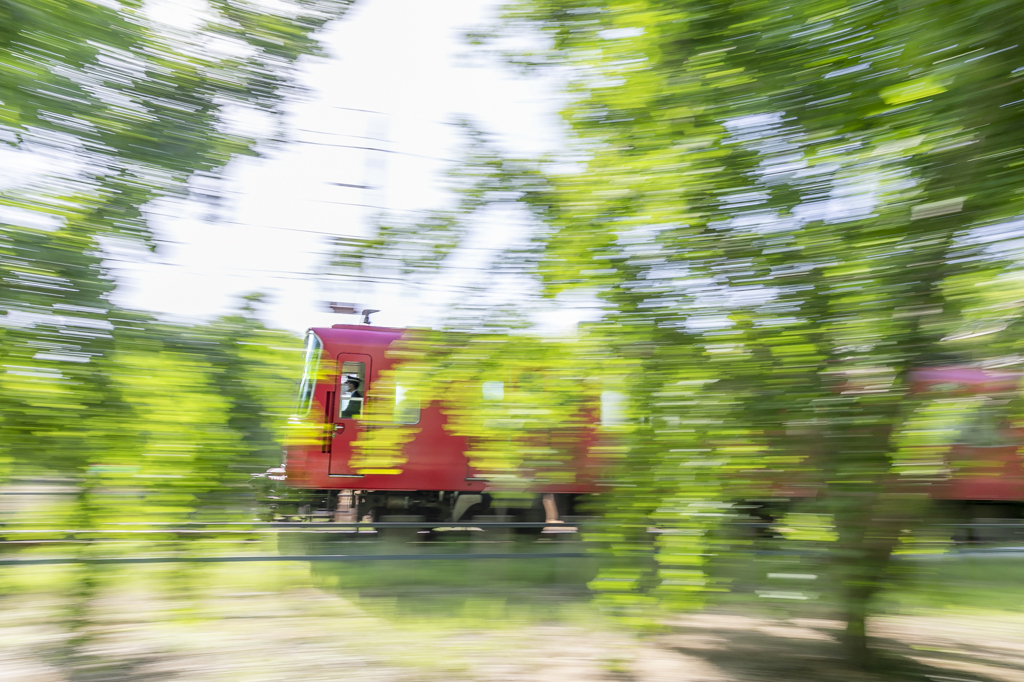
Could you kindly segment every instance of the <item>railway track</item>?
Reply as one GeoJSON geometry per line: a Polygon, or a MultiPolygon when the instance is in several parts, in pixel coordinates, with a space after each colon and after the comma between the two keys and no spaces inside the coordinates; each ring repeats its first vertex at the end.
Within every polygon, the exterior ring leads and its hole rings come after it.
{"type": "Polygon", "coordinates": [[[91,529],[0,529],[0,535],[26,538],[0,540],[0,547],[18,548],[75,545],[88,547],[91,553],[132,540],[178,541],[204,538],[251,537],[267,534],[282,536],[314,536],[331,545],[358,545],[387,551],[345,553],[327,552],[284,552],[273,554],[190,555],[185,551],[161,555],[65,556],[40,556],[18,557],[0,555],[0,566],[31,566],[85,564],[232,563],[253,562],[335,562],[437,560],[536,559],[582,558],[588,555],[579,536],[579,526],[526,522],[454,522],[398,521],[394,522],[326,523],[277,522],[273,523],[119,524],[91,529]],[[423,538],[420,533],[435,537],[443,532],[470,536],[457,544],[468,551],[438,551],[451,548],[454,543],[423,538]],[[516,543],[510,532],[523,529],[537,531],[539,537],[552,537],[552,542],[516,543]],[[146,525],[142,529],[123,526],[146,525]],[[410,552],[405,548],[415,548],[423,551],[410,552]],[[539,546],[539,552],[526,549],[539,546]],[[559,551],[544,551],[556,546],[559,551]]]}
{"type": "MultiPolygon", "coordinates": [[[[582,522],[573,525],[538,522],[463,522],[390,521],[382,522],[328,522],[130,523],[113,524],[96,528],[0,529],[0,566],[82,565],[197,563],[300,562],[318,563],[392,561],[573,559],[593,556],[581,538],[582,522]],[[296,540],[312,551],[210,555],[192,554],[191,540],[236,538],[257,541],[260,535],[277,535],[280,548],[282,541],[296,540]],[[149,539],[177,544],[160,554],[117,554],[116,546],[149,539]],[[17,551],[48,546],[87,547],[88,551],[69,556],[14,556],[17,551]],[[347,546],[358,546],[359,552],[322,551],[347,546]],[[528,538],[517,538],[513,532],[523,530],[535,532],[528,538]],[[108,556],[95,556],[109,547],[108,556]],[[449,551],[456,547],[465,551],[449,551]]],[[[936,561],[974,557],[1024,557],[1024,545],[1016,543],[1012,546],[963,545],[950,552],[896,556],[900,560],[936,561]]],[[[941,524],[947,526],[992,527],[1024,529],[1024,524],[941,524]]],[[[794,554],[790,551],[767,549],[754,554],[794,554]]],[[[745,523],[737,525],[762,526],[767,524],[745,523]]],[[[648,532],[657,533],[663,530],[651,527],[648,532]]]]}
{"type": "Polygon", "coordinates": [[[75,565],[145,564],[190,563],[237,563],[260,562],[330,562],[442,560],[525,559],[554,559],[581,558],[589,555],[585,552],[527,552],[487,553],[470,552],[466,553],[412,554],[370,554],[252,555],[209,556],[111,557],[86,558],[82,557],[58,557],[15,559],[0,559],[0,566],[75,565]]]}

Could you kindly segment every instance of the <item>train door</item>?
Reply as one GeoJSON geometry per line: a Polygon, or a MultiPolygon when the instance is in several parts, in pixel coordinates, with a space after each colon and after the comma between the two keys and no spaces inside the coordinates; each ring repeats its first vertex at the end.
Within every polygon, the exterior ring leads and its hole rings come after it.
{"type": "Polygon", "coordinates": [[[333,476],[356,476],[350,465],[353,444],[365,427],[360,418],[364,410],[365,397],[368,392],[371,373],[371,359],[368,355],[347,353],[340,353],[337,358],[338,368],[338,379],[333,389],[334,395],[338,397],[333,402],[333,434],[331,438],[331,453],[328,473],[333,476]]]}

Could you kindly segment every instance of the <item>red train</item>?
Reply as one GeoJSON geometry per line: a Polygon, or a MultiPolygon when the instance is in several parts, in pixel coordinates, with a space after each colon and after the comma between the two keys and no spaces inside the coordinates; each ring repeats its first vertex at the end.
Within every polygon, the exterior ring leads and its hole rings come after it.
{"type": "MultiPolygon", "coordinates": [[[[549,521],[574,513],[586,496],[601,492],[601,463],[590,455],[597,433],[596,414],[588,428],[574,430],[569,474],[548,482],[537,476],[534,490],[517,501],[493,500],[491,483],[467,459],[467,439],[449,432],[439,401],[421,405],[403,400],[401,387],[392,384],[389,392],[375,394],[374,388],[383,373],[397,364],[387,353],[406,331],[358,324],[311,329],[306,338],[303,373],[295,423],[304,424],[309,435],[288,444],[285,465],[264,475],[266,516],[320,517],[346,521],[392,517],[419,517],[431,521],[456,521],[490,513],[522,521],[549,521]],[[389,401],[393,406],[393,424],[417,426],[414,437],[404,445],[402,466],[383,471],[355,465],[354,442],[370,428],[385,428],[360,418],[371,401],[389,401]]],[[[1021,518],[1024,499],[1024,472],[1018,451],[1024,431],[1012,428],[1004,413],[1008,397],[1018,392],[1021,374],[962,367],[942,367],[914,372],[914,390],[951,396],[976,395],[981,403],[964,423],[951,430],[955,444],[930,465],[937,475],[928,490],[960,520],[1021,518]]],[[[816,494],[814,483],[806,482],[799,492],[779,490],[781,495],[803,497],[816,494]]],[[[481,389],[498,400],[503,389],[498,381],[481,389]]]]}
{"type": "MultiPolygon", "coordinates": [[[[348,520],[411,516],[440,521],[466,519],[489,513],[516,521],[553,521],[576,512],[581,497],[599,492],[599,464],[589,456],[589,440],[594,433],[576,433],[568,473],[540,483],[528,494],[503,498],[492,506],[492,485],[468,460],[466,438],[450,433],[439,401],[421,405],[403,399],[401,386],[390,385],[385,395],[375,395],[374,386],[396,363],[387,352],[403,335],[404,329],[341,324],[328,328],[313,328],[307,333],[302,378],[295,422],[307,426],[306,437],[295,438],[287,445],[285,467],[268,472],[267,479],[288,485],[268,491],[269,515],[320,516],[348,520]],[[411,441],[404,445],[404,462],[397,468],[377,469],[354,465],[359,456],[352,444],[369,429],[389,428],[361,418],[372,401],[387,401],[393,408],[393,424],[417,427],[411,441]]],[[[481,390],[500,400],[505,387],[499,382],[489,382],[481,390]]]]}

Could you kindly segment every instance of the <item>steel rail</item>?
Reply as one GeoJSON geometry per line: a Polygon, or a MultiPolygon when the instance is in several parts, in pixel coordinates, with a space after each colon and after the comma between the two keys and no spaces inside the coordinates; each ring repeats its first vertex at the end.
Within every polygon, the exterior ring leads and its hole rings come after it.
{"type": "MultiPolygon", "coordinates": [[[[0,523],[0,536],[14,534],[203,534],[248,534],[263,532],[349,533],[375,531],[379,529],[421,529],[451,531],[481,531],[489,529],[544,529],[556,533],[580,533],[580,528],[600,524],[591,522],[550,523],[543,522],[448,522],[404,521],[400,522],[232,522],[218,523],[214,522],[181,524],[172,522],[127,522],[82,529],[33,529],[19,528],[5,529],[0,523]],[[126,529],[121,526],[148,526],[142,529],[126,529]]],[[[1024,522],[1009,522],[1005,523],[945,523],[927,524],[932,528],[997,528],[1007,530],[1024,529],[1024,522]]],[[[751,528],[785,528],[786,524],[754,522],[736,522],[722,525],[722,528],[736,527],[751,528]]],[[[649,533],[673,533],[678,529],[661,527],[648,527],[649,533]]]]}
{"type": "Polygon", "coordinates": [[[585,552],[546,552],[542,553],[457,553],[435,554],[386,554],[335,555],[331,554],[305,555],[251,555],[192,557],[103,557],[94,558],[80,557],[75,558],[61,557],[18,559],[0,559],[0,566],[78,565],[145,564],[174,563],[231,563],[254,562],[336,562],[381,561],[443,560],[500,559],[511,559],[582,558],[590,555],[585,552]]]}
{"type": "Polygon", "coordinates": [[[305,531],[310,532],[350,532],[381,529],[429,529],[454,531],[481,530],[503,528],[509,529],[522,528],[551,529],[556,532],[577,532],[579,526],[575,523],[513,522],[375,522],[271,523],[248,523],[227,523],[177,524],[169,523],[164,527],[151,527],[164,525],[157,523],[134,523],[110,524],[114,526],[137,525],[151,526],[144,529],[128,529],[105,526],[82,529],[5,529],[0,525],[0,534],[35,534],[46,533],[81,534],[104,533],[133,534],[188,533],[236,533],[305,531]]]}
{"type": "MultiPolygon", "coordinates": [[[[0,566],[83,565],[210,563],[285,562],[345,562],[378,561],[530,559],[553,559],[599,557],[601,553],[573,552],[479,553],[463,553],[423,554],[364,554],[352,555],[324,554],[298,555],[247,555],[192,557],[182,556],[144,557],[46,557],[23,559],[0,559],[0,566]]],[[[976,558],[1024,558],[1024,548],[1015,548],[980,550],[934,554],[893,555],[893,561],[937,561],[976,558]]],[[[776,554],[762,551],[755,554],[776,554]]],[[[789,557],[798,553],[787,553],[789,557]]]]}

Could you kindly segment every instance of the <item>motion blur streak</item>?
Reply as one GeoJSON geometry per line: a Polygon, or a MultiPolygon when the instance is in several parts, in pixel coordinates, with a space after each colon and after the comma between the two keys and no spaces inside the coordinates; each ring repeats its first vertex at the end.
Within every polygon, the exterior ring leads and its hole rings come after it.
{"type": "MultiPolygon", "coordinates": [[[[281,423],[286,416],[298,340],[263,328],[255,316],[260,295],[250,296],[235,314],[199,327],[175,327],[110,304],[114,284],[104,257],[117,240],[132,240],[156,247],[145,216],[153,201],[184,196],[236,156],[255,154],[271,129],[283,102],[297,91],[292,77],[299,57],[319,53],[316,32],[346,9],[347,1],[319,0],[260,4],[217,0],[192,7],[136,2],[29,2],[0,2],[0,136],[5,172],[0,197],[0,440],[5,528],[94,528],[122,522],[234,519],[248,505],[247,474],[279,462],[281,423]]],[[[69,571],[44,572],[27,589],[67,598],[52,621],[65,632],[52,661],[73,676],[87,668],[95,603],[105,586],[101,568],[86,566],[69,571]]],[[[152,550],[150,542],[106,542],[99,532],[61,547],[84,556],[152,550]]],[[[5,538],[4,551],[48,552],[61,531],[42,536],[5,538]]],[[[170,536],[155,544],[187,553],[190,543],[170,536]]]]}
{"type": "MultiPolygon", "coordinates": [[[[511,57],[519,68],[556,73],[565,80],[568,150],[543,160],[508,159],[482,134],[474,162],[461,172],[459,189],[477,205],[515,201],[535,219],[529,247],[499,254],[476,300],[507,301],[521,313],[468,301],[452,324],[501,336],[524,326],[524,291],[542,298],[582,293],[601,301],[601,321],[583,326],[561,355],[500,342],[432,353],[442,377],[532,364],[540,374],[591,379],[625,394],[626,419],[608,454],[620,462],[613,491],[603,500],[610,557],[591,584],[603,605],[633,621],[658,620],[656,608],[695,606],[740,585],[720,564],[741,565],[771,535],[773,550],[809,549],[799,569],[772,574],[829,572],[828,588],[796,599],[833,603],[845,625],[841,639],[851,660],[867,661],[866,618],[893,573],[892,554],[955,532],[933,523],[1021,519],[1018,373],[971,378],[955,369],[1010,368],[1019,362],[1021,197],[1023,52],[1018,44],[1024,13],[1017,3],[877,2],[712,2],[523,0],[510,5],[503,27],[477,38],[500,51],[530,35],[538,49],[511,57]],[[751,514],[771,529],[741,549],[724,522],[751,514]],[[956,476],[1001,478],[1007,486],[951,496],[944,492],[956,476]],[[808,531],[784,531],[794,518],[817,519],[808,531]],[[928,380],[928,367],[945,367],[949,381],[928,380]],[[518,275],[518,297],[495,290],[518,275]],[[971,440],[982,422],[987,445],[971,440]]],[[[424,253],[423,238],[432,235],[442,256],[473,231],[466,218],[382,231],[381,246],[344,266],[363,272],[408,266],[402,254],[424,253]]],[[[460,421],[482,425],[493,406],[479,401],[453,413],[460,421]]],[[[561,412],[537,410],[527,419],[542,432],[555,428],[561,412]]],[[[489,439],[497,450],[510,438],[497,432],[489,439]]],[[[582,406],[595,392],[579,389],[574,398],[582,406]]],[[[796,592],[763,589],[766,599],[796,592]]]]}
{"type": "MultiPolygon", "coordinates": [[[[455,207],[417,222],[382,215],[373,239],[335,242],[324,275],[425,286],[445,279],[501,205],[529,218],[524,234],[485,265],[465,298],[435,329],[405,334],[388,356],[404,361],[379,384],[394,400],[435,407],[449,432],[466,439],[466,457],[497,500],[532,494],[560,475],[583,441],[604,477],[580,526],[594,554],[515,561],[412,562],[226,567],[181,561],[158,567],[108,569],[98,561],[3,572],[3,611],[14,618],[0,653],[22,679],[452,679],[659,679],[850,678],[852,664],[917,679],[1010,679],[1021,663],[1020,538],[1024,491],[1021,372],[1024,125],[1024,4],[1010,0],[795,0],[517,0],[498,26],[471,31],[468,39],[525,72],[563,78],[566,145],[541,159],[509,158],[489,134],[466,122],[467,152],[451,177],[455,207]],[[581,301],[599,312],[565,339],[543,335],[528,313],[552,302],[566,311],[581,301]],[[638,643],[629,628],[659,635],[638,643]]],[[[296,60],[319,52],[317,33],[348,9],[345,0],[213,1],[168,10],[161,3],[0,0],[0,131],[8,172],[0,199],[0,453],[5,553],[35,557],[204,557],[238,553],[335,554],[341,541],[360,545],[349,554],[477,551],[489,557],[530,544],[558,545],[568,533],[525,537],[458,529],[322,534],[117,534],[118,525],[252,520],[247,474],[277,465],[301,359],[300,340],[259,323],[260,293],[243,298],[237,313],[203,325],[177,326],[113,306],[106,260],[121,239],[155,245],[145,217],[154,202],[207,192],[230,159],[264,149],[296,84],[296,60]]],[[[400,474],[419,424],[385,430],[369,387],[354,449],[353,476],[400,474]]],[[[337,432],[329,413],[301,438],[337,432]]]]}

